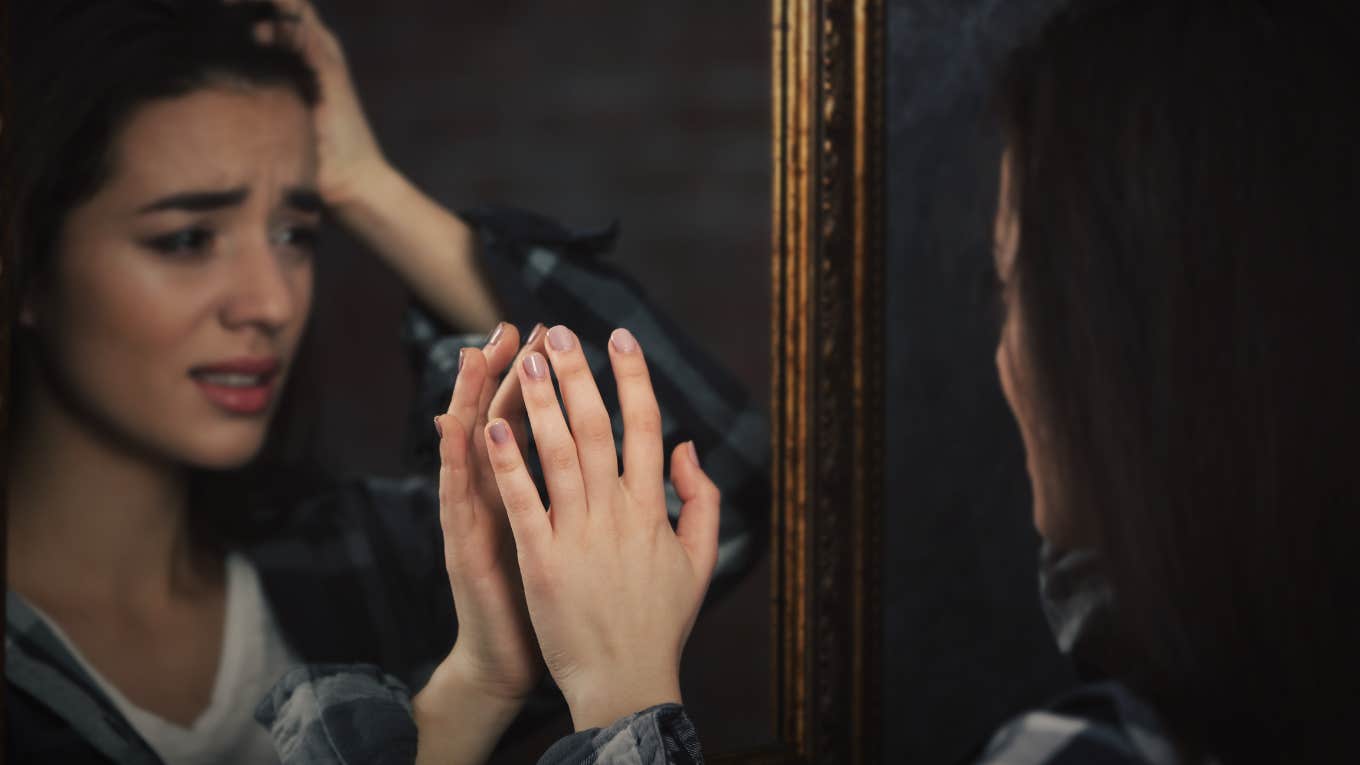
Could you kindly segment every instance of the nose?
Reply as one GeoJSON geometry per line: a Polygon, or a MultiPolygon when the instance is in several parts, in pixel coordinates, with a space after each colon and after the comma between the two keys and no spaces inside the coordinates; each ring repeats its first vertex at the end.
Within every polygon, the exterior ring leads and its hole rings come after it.
{"type": "Polygon", "coordinates": [[[223,307],[223,321],[230,329],[255,326],[270,334],[274,334],[294,320],[299,310],[299,299],[288,271],[288,266],[271,247],[266,235],[262,233],[240,244],[232,261],[232,275],[228,297],[223,307]]]}

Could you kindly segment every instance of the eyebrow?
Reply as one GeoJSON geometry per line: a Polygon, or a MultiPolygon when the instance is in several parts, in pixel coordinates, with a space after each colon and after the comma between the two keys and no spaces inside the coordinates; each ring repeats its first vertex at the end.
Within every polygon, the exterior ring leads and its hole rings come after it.
{"type": "Polygon", "coordinates": [[[284,201],[286,205],[302,212],[313,213],[320,212],[324,205],[321,197],[317,191],[307,188],[294,188],[285,192],[284,201]]]}
{"type": "MultiPolygon", "coordinates": [[[[193,212],[209,212],[225,208],[237,206],[243,202],[249,194],[249,189],[238,188],[218,191],[193,191],[174,194],[157,200],[139,209],[138,213],[143,214],[171,210],[193,212]]],[[[308,188],[294,188],[286,191],[284,195],[284,205],[303,212],[312,213],[321,211],[324,205],[318,192],[308,188]]]]}
{"type": "Polygon", "coordinates": [[[141,208],[139,214],[170,210],[178,210],[192,212],[205,212],[238,205],[249,195],[247,189],[232,189],[223,191],[194,191],[175,194],[160,199],[141,208]]]}

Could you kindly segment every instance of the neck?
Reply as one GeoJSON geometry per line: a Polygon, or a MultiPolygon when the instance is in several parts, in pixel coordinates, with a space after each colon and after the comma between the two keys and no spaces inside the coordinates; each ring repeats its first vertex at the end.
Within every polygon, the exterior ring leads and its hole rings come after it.
{"type": "Polygon", "coordinates": [[[9,502],[7,575],[10,588],[41,605],[45,602],[155,605],[199,587],[204,579],[190,543],[186,521],[187,477],[184,467],[116,441],[43,391],[41,386],[32,386],[29,406],[15,429],[8,479],[9,502]]]}

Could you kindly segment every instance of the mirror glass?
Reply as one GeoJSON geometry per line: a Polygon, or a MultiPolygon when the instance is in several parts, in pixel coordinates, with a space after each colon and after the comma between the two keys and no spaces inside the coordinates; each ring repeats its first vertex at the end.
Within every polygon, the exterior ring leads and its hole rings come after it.
{"type": "MultiPolygon", "coordinates": [[[[723,403],[662,409],[678,423],[675,444],[698,428],[741,459],[713,459],[715,481],[738,488],[724,495],[724,548],[733,564],[702,613],[688,645],[681,677],[685,700],[709,755],[746,751],[772,744],[768,459],[771,141],[770,10],[766,3],[695,2],[679,6],[606,0],[568,4],[525,0],[490,3],[412,2],[379,6],[365,0],[315,0],[316,11],[340,42],[364,113],[387,161],[431,200],[457,213],[493,208],[526,239],[522,262],[495,274],[496,264],[481,263],[486,280],[520,279],[516,289],[552,305],[550,324],[603,314],[627,327],[632,315],[550,292],[575,275],[608,280],[647,311],[638,315],[656,349],[666,345],[676,362],[652,374],[662,397],[693,388],[708,390],[723,403]]],[[[432,441],[431,410],[420,394],[430,379],[411,343],[465,328],[411,322],[411,281],[330,211],[322,217],[316,246],[314,290],[305,337],[309,366],[289,382],[307,418],[296,442],[325,479],[433,479],[418,443],[432,441]]],[[[304,543],[294,546],[277,570],[298,573],[292,583],[261,574],[263,593],[271,601],[314,591],[346,608],[339,581],[323,582],[331,558],[304,543]]],[[[25,610],[21,630],[50,620],[93,666],[118,667],[116,641],[103,643],[94,611],[53,607],[45,615],[25,610]]],[[[11,472],[8,585],[35,605],[64,602],[44,589],[42,562],[15,553],[22,505],[42,488],[27,482],[21,497],[11,472]]],[[[564,704],[511,731],[492,761],[533,763],[571,724],[564,704]]],[[[222,407],[249,408],[231,389],[259,370],[192,371],[222,407]]],[[[146,330],[127,317],[169,315],[145,299],[134,305],[101,307],[100,331],[146,330]]],[[[314,659],[346,661],[351,638],[341,630],[315,641],[314,659]]],[[[176,705],[112,670],[103,680],[152,706],[176,705]]],[[[99,426],[135,460],[146,444],[119,441],[123,421],[111,416],[99,426]]],[[[140,145],[157,171],[172,172],[178,159],[158,158],[154,126],[140,145]]],[[[71,552],[61,566],[98,571],[84,553],[71,552]]],[[[21,459],[33,444],[16,430],[10,444],[21,459]]],[[[108,363],[128,369],[145,359],[126,354],[108,363]]],[[[526,332],[540,316],[506,315],[526,332]]],[[[194,244],[156,240],[148,245],[178,251],[194,244]]],[[[107,458],[85,476],[112,475],[107,458]]],[[[91,501],[121,497],[112,483],[91,501]]],[[[602,348],[608,334],[588,338],[581,327],[582,341],[602,348]]],[[[380,625],[383,613],[346,614],[380,625]]],[[[407,566],[399,550],[394,559],[373,565],[407,566]]],[[[19,398],[19,420],[36,400],[19,398]]],[[[495,248],[483,240],[479,254],[493,259],[495,248]]],[[[509,314],[524,306],[507,299],[501,306],[509,314]]],[[[173,410],[174,399],[145,405],[173,410]]],[[[315,199],[297,205],[315,214],[315,199]]],[[[193,698],[211,698],[209,683],[193,698]]]]}

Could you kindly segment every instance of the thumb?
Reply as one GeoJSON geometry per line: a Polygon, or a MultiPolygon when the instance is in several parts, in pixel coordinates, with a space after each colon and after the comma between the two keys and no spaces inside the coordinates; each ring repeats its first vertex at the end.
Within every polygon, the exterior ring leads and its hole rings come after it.
{"type": "Polygon", "coordinates": [[[709,479],[700,466],[693,442],[689,441],[676,446],[671,457],[671,481],[683,503],[677,528],[677,536],[698,568],[708,577],[716,564],[721,495],[717,486],[709,479]]]}

